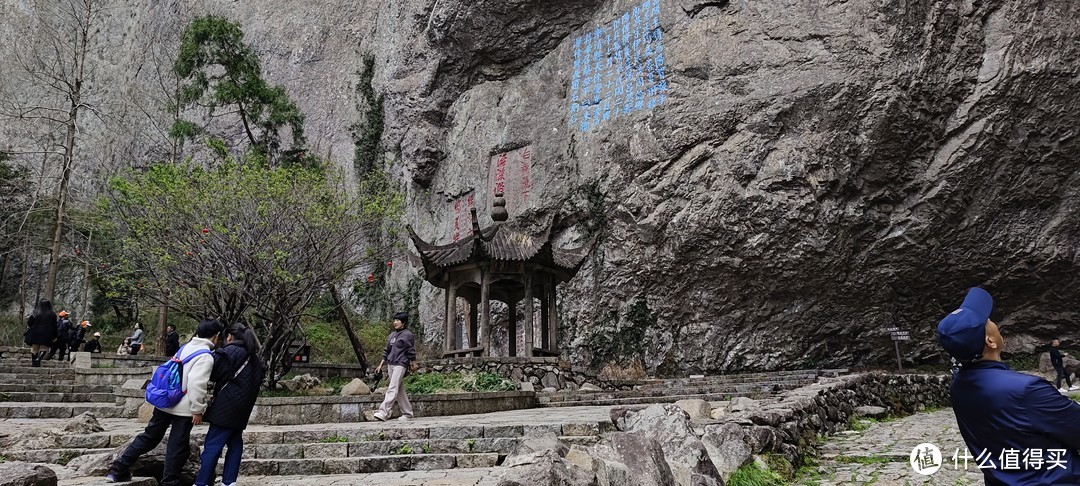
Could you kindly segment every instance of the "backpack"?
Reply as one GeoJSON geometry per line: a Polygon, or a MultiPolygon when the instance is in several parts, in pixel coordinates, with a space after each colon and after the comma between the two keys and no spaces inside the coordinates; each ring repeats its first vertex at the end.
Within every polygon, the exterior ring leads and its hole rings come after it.
{"type": "Polygon", "coordinates": [[[150,383],[146,386],[145,395],[146,401],[157,408],[169,408],[178,404],[186,393],[182,386],[182,378],[183,366],[196,357],[205,354],[210,354],[211,350],[205,349],[198,350],[182,360],[177,357],[182,353],[183,346],[170,360],[158,366],[153,373],[150,383]]]}
{"type": "Polygon", "coordinates": [[[79,326],[74,327],[76,328],[71,329],[69,336],[69,340],[73,342],[80,342],[84,341],[85,335],[85,328],[79,326]]]}

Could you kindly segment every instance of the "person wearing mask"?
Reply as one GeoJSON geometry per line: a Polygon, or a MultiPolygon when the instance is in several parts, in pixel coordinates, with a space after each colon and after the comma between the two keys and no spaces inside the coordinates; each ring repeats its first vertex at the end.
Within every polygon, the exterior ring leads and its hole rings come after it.
{"type": "MultiPolygon", "coordinates": [[[[195,357],[182,366],[182,388],[185,392],[178,404],[168,408],[155,408],[147,426],[111,465],[105,478],[106,482],[125,482],[131,480],[130,469],[141,456],[156,447],[170,429],[165,455],[161,486],[176,486],[181,484],[181,473],[190,453],[190,433],[193,425],[200,425],[207,407],[208,385],[214,362],[213,353],[208,352],[195,357]]],[[[215,319],[205,319],[198,324],[195,337],[178,352],[177,359],[183,360],[202,350],[213,350],[224,327],[215,319]]]]}
{"type": "Polygon", "coordinates": [[[167,332],[165,338],[165,356],[173,356],[179,348],[179,337],[173,325],[167,325],[167,332]]]}
{"type": "Polygon", "coordinates": [[[265,368],[259,356],[260,347],[254,331],[242,323],[236,323],[224,333],[225,345],[216,351],[211,380],[215,385],[214,398],[203,419],[211,424],[206,435],[201,456],[201,466],[194,483],[197,486],[215,485],[215,469],[223,450],[227,446],[221,480],[223,486],[234,486],[238,478],[243,452],[243,431],[247,426],[265,374],[265,368]]]}
{"type": "Polygon", "coordinates": [[[142,327],[140,323],[135,323],[133,332],[129,339],[130,339],[130,355],[137,355],[140,350],[141,350],[143,342],[143,331],[142,327]]]}
{"type": "Polygon", "coordinates": [[[938,343],[953,357],[963,363],[950,385],[950,399],[959,429],[967,447],[967,453],[977,459],[987,485],[1080,485],[1080,405],[1062,394],[1048,381],[1039,377],[1011,370],[1001,359],[1004,341],[996,323],[989,319],[994,304],[990,294],[980,288],[972,288],[958,309],[944,317],[938,325],[938,343]],[[1010,464],[1005,451],[1038,451],[1046,461],[1034,462],[1022,461],[1015,467],[1010,464]],[[1060,450],[1059,462],[1048,456],[1060,450]]]}
{"type": "Polygon", "coordinates": [[[416,371],[414,338],[413,334],[406,328],[408,320],[408,314],[404,312],[399,312],[394,315],[393,326],[394,330],[389,336],[383,357],[375,371],[381,372],[383,365],[388,364],[389,385],[383,401],[378,409],[373,415],[377,420],[386,421],[391,417],[393,405],[397,403],[402,414],[399,420],[406,421],[413,418],[413,410],[406,394],[403,384],[404,377],[407,369],[416,371]]]}
{"type": "Polygon", "coordinates": [[[50,300],[41,300],[27,320],[27,328],[24,334],[24,342],[31,347],[31,367],[40,367],[43,360],[58,338],[57,333],[57,328],[59,320],[58,316],[53,310],[50,300]]]}
{"type": "Polygon", "coordinates": [[[74,328],[69,318],[69,314],[66,310],[58,313],[57,338],[54,342],[46,359],[55,359],[63,361],[68,351],[68,337],[74,328]]]}
{"type": "Polygon", "coordinates": [[[101,332],[95,332],[89,341],[86,342],[83,348],[84,352],[96,353],[100,353],[102,352],[100,340],[101,336],[101,332]]]}

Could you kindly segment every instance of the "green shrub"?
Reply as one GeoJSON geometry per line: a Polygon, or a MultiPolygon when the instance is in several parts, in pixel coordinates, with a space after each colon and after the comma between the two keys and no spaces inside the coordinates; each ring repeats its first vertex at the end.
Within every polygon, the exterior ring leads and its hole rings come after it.
{"type": "Polygon", "coordinates": [[[406,392],[410,394],[423,394],[473,392],[508,391],[516,390],[516,385],[512,382],[497,374],[485,372],[475,373],[453,373],[445,374],[432,372],[407,376],[405,380],[406,392]]]}
{"type": "Polygon", "coordinates": [[[785,486],[787,482],[784,477],[772,470],[760,468],[757,463],[752,463],[745,465],[733,472],[727,483],[728,486],[785,486]]]}

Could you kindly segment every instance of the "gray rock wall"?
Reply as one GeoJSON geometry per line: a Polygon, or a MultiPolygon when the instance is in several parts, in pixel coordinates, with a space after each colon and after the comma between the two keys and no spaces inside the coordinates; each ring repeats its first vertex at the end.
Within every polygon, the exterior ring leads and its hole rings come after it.
{"type": "MultiPolygon", "coordinates": [[[[354,88],[363,55],[375,56],[375,90],[385,96],[384,161],[408,192],[405,218],[427,239],[450,241],[454,203],[472,200],[484,215],[491,202],[498,154],[529,147],[528,171],[511,163],[506,177],[512,218],[555,218],[561,241],[571,246],[598,234],[598,244],[578,277],[561,289],[562,345],[577,366],[638,359],[652,372],[673,373],[884,363],[893,351],[880,328],[895,325],[910,330],[914,340],[904,349],[912,360],[939,360],[932,324],[957,304],[967,286],[986,285],[998,301],[995,315],[1012,349],[1029,351],[1048,338],[1080,339],[1075,330],[1080,193],[1074,166],[1080,148],[1077,79],[1080,6],[1068,0],[1049,0],[1035,5],[1001,1],[939,0],[893,3],[858,0],[827,5],[809,2],[658,0],[666,85],[663,100],[580,129],[580,113],[571,118],[576,41],[643,5],[632,0],[507,1],[417,0],[307,3],[189,0],[150,4],[111,0],[88,97],[104,115],[85,119],[75,187],[92,188],[106,167],[143,164],[161,155],[160,113],[153,108],[157,72],[180,28],[195,15],[215,13],[240,21],[263,60],[267,79],[284,85],[305,113],[313,151],[351,167],[350,124],[360,120],[354,88]]],[[[35,2],[17,1],[0,6],[11,39],[35,21],[35,2]]],[[[440,294],[428,286],[421,290],[423,323],[442,322],[440,294]]],[[[18,147],[44,129],[5,122],[0,135],[18,147]]],[[[607,65],[601,102],[616,103],[605,81],[645,68],[630,61],[607,65]]],[[[34,92],[25,76],[4,76],[0,92],[34,92]]],[[[12,66],[14,42],[2,42],[0,55],[6,73],[12,66]]],[[[397,264],[392,277],[402,285],[417,270],[397,264]]],[[[441,338],[438,324],[429,324],[424,334],[436,347],[441,338]]]]}

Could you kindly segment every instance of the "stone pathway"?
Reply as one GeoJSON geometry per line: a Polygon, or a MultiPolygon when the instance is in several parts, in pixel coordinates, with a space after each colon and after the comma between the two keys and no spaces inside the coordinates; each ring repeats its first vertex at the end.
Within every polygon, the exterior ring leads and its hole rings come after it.
{"type": "Polygon", "coordinates": [[[804,474],[797,479],[797,484],[822,486],[843,485],[878,485],[882,486],[931,485],[943,485],[954,486],[983,484],[983,476],[973,464],[965,470],[962,458],[958,463],[958,467],[954,468],[953,455],[958,447],[962,455],[965,447],[951,409],[944,409],[893,420],[868,423],[869,427],[861,431],[846,431],[829,438],[819,448],[818,466],[815,474],[804,474]],[[909,463],[910,454],[915,447],[923,443],[935,444],[941,451],[943,465],[936,473],[926,476],[916,473],[909,463]]]}

